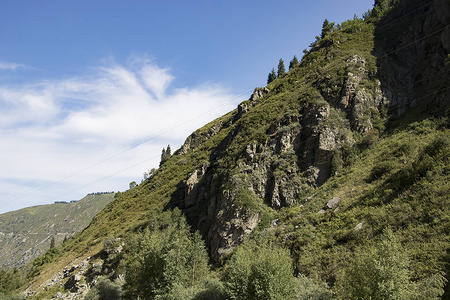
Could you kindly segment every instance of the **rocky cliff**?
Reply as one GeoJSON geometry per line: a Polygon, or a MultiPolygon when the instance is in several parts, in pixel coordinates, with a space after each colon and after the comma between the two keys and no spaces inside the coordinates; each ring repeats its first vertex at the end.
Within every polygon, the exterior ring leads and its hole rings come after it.
{"type": "MultiPolygon", "coordinates": [[[[87,262],[97,252],[96,260],[101,258],[102,242],[107,236],[126,239],[149,224],[149,214],[177,207],[183,211],[193,228],[199,231],[205,240],[212,260],[217,263],[226,257],[250,235],[256,233],[272,235],[277,242],[289,248],[295,258],[295,272],[315,275],[332,284],[354,248],[376,236],[382,221],[410,230],[404,233],[405,241],[416,230],[438,223],[440,213],[436,210],[430,213],[418,208],[417,199],[430,199],[412,186],[432,168],[421,165],[427,151],[436,157],[432,139],[438,128],[447,128],[442,124],[431,129],[412,123],[424,119],[443,118],[449,114],[450,44],[450,4],[447,0],[403,1],[377,1],[374,10],[363,19],[348,20],[325,33],[313,43],[298,65],[263,88],[256,88],[253,94],[233,111],[198,130],[188,137],[181,148],[145,181],[129,191],[117,194],[115,200],[95,218],[79,237],[64,248],[69,254],[56,263],[60,269],[72,270],[73,258],[87,262]],[[371,151],[382,136],[399,135],[380,143],[380,155],[371,151]],[[411,145],[410,138],[422,133],[423,142],[411,145]],[[397,224],[389,216],[402,212],[397,224]],[[410,135],[398,133],[402,128],[410,135]],[[341,188],[337,188],[339,182],[346,184],[341,188]],[[414,222],[421,225],[409,228],[414,222]]],[[[446,255],[435,249],[434,256],[426,256],[441,269],[446,255]]],[[[29,291],[35,291],[45,280],[41,275],[30,286],[29,291]]],[[[120,276],[113,270],[102,269],[102,275],[120,276]]],[[[57,284],[64,285],[64,276],[58,276],[57,284]]],[[[419,258],[418,271],[426,269],[419,258]]],[[[440,234],[429,234],[436,240],[440,234]]],[[[444,170],[439,178],[447,176],[444,170]]],[[[93,264],[85,270],[96,268],[93,264]]],[[[77,272],[65,272],[71,276],[77,272]]]]}
{"type": "Polygon", "coordinates": [[[212,258],[216,260],[222,255],[230,252],[248,234],[256,227],[264,211],[260,205],[267,205],[271,210],[306,202],[308,192],[327,181],[330,176],[337,173],[344,163],[342,159],[343,153],[357,144],[372,143],[384,129],[384,123],[388,118],[401,116],[408,108],[423,105],[431,112],[437,113],[448,112],[450,93],[448,86],[450,20],[448,0],[430,1],[401,1],[375,25],[356,20],[354,24],[343,24],[341,30],[337,30],[314,44],[298,68],[265,87],[256,89],[248,101],[240,104],[234,114],[225,122],[214,124],[206,135],[197,132],[188,138],[178,155],[195,150],[194,142],[198,144],[219,134],[226,126],[228,134],[221,139],[219,147],[212,149],[207,165],[200,167],[186,178],[185,194],[176,200],[188,215],[195,215],[194,226],[200,229],[210,246],[212,258]],[[278,110],[272,106],[275,99],[285,102],[283,109],[278,110]],[[352,43],[365,40],[368,44],[356,46],[352,43]],[[259,127],[258,133],[248,127],[259,127]],[[229,162],[230,154],[234,160],[229,162]]]}

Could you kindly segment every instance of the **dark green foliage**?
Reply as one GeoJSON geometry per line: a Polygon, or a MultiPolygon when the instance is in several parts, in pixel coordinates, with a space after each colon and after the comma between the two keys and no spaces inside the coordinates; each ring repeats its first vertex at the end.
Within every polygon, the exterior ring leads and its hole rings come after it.
{"type": "Polygon", "coordinates": [[[321,39],[324,39],[326,37],[333,31],[334,27],[335,24],[333,22],[329,22],[328,19],[324,19],[326,20],[323,22],[321,34],[321,39]]]}
{"type": "Polygon", "coordinates": [[[427,286],[418,284],[411,280],[411,274],[409,269],[410,261],[407,253],[391,230],[387,229],[383,233],[381,240],[377,245],[364,252],[358,252],[353,263],[346,271],[344,276],[339,283],[340,289],[338,294],[340,299],[361,299],[384,300],[437,299],[443,292],[443,283],[442,279],[436,278],[436,283],[427,286]]]}
{"type": "Polygon", "coordinates": [[[329,300],[333,299],[333,293],[329,288],[326,283],[318,284],[311,279],[305,276],[301,275],[295,279],[295,283],[296,295],[294,299],[299,300],[329,300]]]}
{"type": "Polygon", "coordinates": [[[368,179],[366,180],[369,182],[371,182],[380,178],[384,175],[389,173],[393,168],[393,166],[392,162],[386,161],[384,162],[380,162],[379,164],[375,165],[371,171],[368,179]]]}
{"type": "Polygon", "coordinates": [[[244,188],[240,188],[237,192],[236,197],[236,201],[235,203],[238,207],[250,212],[254,212],[258,210],[259,206],[259,205],[262,201],[258,199],[257,195],[252,191],[248,189],[244,188]]]}
{"type": "Polygon", "coordinates": [[[258,245],[250,243],[239,248],[233,255],[229,263],[225,273],[225,280],[227,289],[231,299],[268,299],[294,299],[295,291],[295,284],[292,267],[292,261],[287,251],[278,247],[273,248],[268,245],[258,245]]]}
{"type": "Polygon", "coordinates": [[[283,59],[280,58],[278,66],[277,77],[278,78],[283,78],[286,74],[285,67],[283,59]]]}
{"type": "MultiPolygon", "coordinates": [[[[8,271],[1,269],[0,272],[0,296],[2,293],[7,295],[8,294],[20,287],[25,281],[24,282],[25,277],[23,273],[20,271],[16,269],[8,270],[8,271]]],[[[2,300],[1,295],[0,297],[2,300]]]]}
{"type": "Polygon", "coordinates": [[[139,297],[143,299],[153,299],[157,296],[167,295],[184,291],[190,287],[200,284],[208,275],[209,270],[207,265],[208,259],[205,247],[198,233],[191,234],[185,219],[179,210],[175,209],[158,215],[154,214],[150,218],[150,224],[138,238],[128,244],[126,269],[125,298],[132,299],[139,297]]]}
{"type": "Polygon", "coordinates": [[[196,131],[188,140],[182,150],[166,161],[170,148],[163,150],[161,161],[163,165],[134,190],[118,194],[114,203],[103,211],[83,234],[84,241],[105,238],[111,227],[115,236],[128,237],[122,257],[126,272],[125,298],[163,299],[322,299],[434,299],[443,293],[444,276],[449,277],[448,250],[450,246],[449,231],[450,217],[448,192],[450,188],[450,140],[447,125],[438,126],[439,120],[425,119],[411,124],[402,116],[403,123],[387,121],[389,111],[382,107],[371,107],[360,112],[373,124],[373,129],[363,133],[366,128],[353,128],[352,103],[345,107],[340,103],[349,72],[364,68],[363,77],[355,91],[378,96],[378,70],[374,40],[375,25],[367,14],[364,21],[356,17],[335,27],[333,23],[324,22],[321,36],[317,38],[298,66],[293,58],[289,66],[289,73],[272,71],[268,78],[268,91],[260,101],[246,101],[246,110],[236,110],[196,131]],[[234,214],[243,219],[250,212],[258,216],[260,222],[249,236],[238,236],[245,241],[216,266],[217,276],[212,275],[207,265],[208,257],[199,235],[193,233],[178,210],[170,210],[180,204],[193,226],[197,226],[207,235],[216,213],[234,214]],[[308,170],[300,165],[310,158],[301,150],[325,137],[325,129],[332,133],[330,150],[309,151],[313,163],[322,164],[321,160],[331,159],[332,176],[319,187],[308,181],[308,170]],[[187,178],[200,170],[206,170],[198,185],[202,194],[192,208],[183,206],[187,178]],[[292,204],[276,210],[270,207],[271,184],[276,182],[279,193],[300,190],[283,194],[292,204]],[[290,136],[297,148],[278,150],[278,138],[290,136]],[[212,200],[223,205],[219,213],[205,203],[212,200]],[[353,66],[348,63],[357,55],[366,62],[353,66]],[[310,108],[327,108],[322,116],[310,108]],[[329,200],[340,199],[334,207],[328,206],[329,200]],[[312,111],[316,117],[305,118],[312,111]],[[265,173],[257,168],[271,170],[265,173]]]}
{"type": "Polygon", "coordinates": [[[169,144],[167,147],[167,149],[163,148],[161,156],[160,165],[161,166],[168,160],[169,160],[172,154],[171,153],[171,149],[169,144]]]}
{"type": "Polygon", "coordinates": [[[379,138],[379,134],[378,130],[374,130],[376,129],[372,130],[371,130],[365,133],[362,139],[360,140],[359,145],[361,147],[364,149],[375,143],[379,138]]]}
{"type": "Polygon", "coordinates": [[[398,1],[394,0],[375,0],[374,7],[372,11],[372,17],[376,18],[376,20],[378,20],[385,15],[386,15],[389,10],[393,8],[393,4],[398,1]]]}
{"type": "Polygon", "coordinates": [[[293,59],[290,62],[289,67],[289,71],[290,71],[295,68],[295,67],[299,65],[299,62],[296,56],[294,55],[293,59]]]}
{"type": "Polygon", "coordinates": [[[275,80],[276,78],[277,80],[277,76],[275,72],[275,71],[274,67],[270,73],[269,73],[267,81],[267,84],[269,84],[275,80]]]}
{"type": "Polygon", "coordinates": [[[37,275],[45,264],[47,264],[53,262],[59,258],[63,253],[62,249],[59,247],[57,248],[53,248],[49,249],[46,253],[40,256],[33,260],[32,267],[28,275],[29,276],[31,277],[37,275]]]}
{"type": "Polygon", "coordinates": [[[100,277],[97,281],[94,286],[89,292],[84,299],[89,300],[118,300],[122,299],[122,293],[121,286],[105,277],[100,277]]]}
{"type": "Polygon", "coordinates": [[[55,248],[55,239],[56,238],[52,237],[50,243],[49,249],[51,250],[55,248]]]}

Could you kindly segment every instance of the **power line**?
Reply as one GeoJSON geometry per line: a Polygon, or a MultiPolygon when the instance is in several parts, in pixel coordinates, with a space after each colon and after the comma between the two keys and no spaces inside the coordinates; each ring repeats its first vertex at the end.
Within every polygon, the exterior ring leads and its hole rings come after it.
{"type": "MultiPolygon", "coordinates": [[[[232,102],[246,94],[248,94],[251,90],[241,93],[241,94],[226,102],[188,120],[155,135],[149,137],[132,146],[105,158],[97,162],[48,184],[36,189],[26,194],[21,195],[13,199],[9,199],[3,203],[5,203],[18,200],[54,185],[74,176],[84,172],[107,161],[150,141],[164,134],[182,126],[225,105],[232,102]]],[[[400,47],[378,58],[378,59],[386,57],[411,45],[431,36],[441,32],[446,29],[450,25],[448,25],[443,28],[414,41],[400,47]]],[[[85,188],[125,171],[150,160],[157,158],[157,156],[139,163],[136,165],[131,166],[111,175],[106,176],[87,185],[64,194],[65,195],[70,194],[83,188],[85,188]]],[[[389,23],[377,28],[380,29],[389,25],[431,4],[432,3],[428,3],[403,16],[393,20],[389,23]]],[[[393,109],[409,105],[409,103],[388,108],[390,112],[393,109]]],[[[322,73],[333,66],[329,64],[328,68],[321,68],[322,73]]],[[[440,91],[448,89],[449,88],[445,88],[440,91]]],[[[411,84],[416,84],[416,82],[411,84]]],[[[429,94],[425,96],[432,95],[429,94]]],[[[420,81],[426,80],[424,79],[420,81]]]]}
{"type": "Polygon", "coordinates": [[[388,23],[380,26],[377,26],[376,30],[379,30],[392,24],[420,10],[432,4],[432,2],[430,2],[406,14],[401,17],[399,17],[388,23]]]}
{"type": "MultiPolygon", "coordinates": [[[[206,111],[191,118],[159,133],[148,137],[133,145],[123,150],[111,155],[92,164],[68,175],[58,179],[48,184],[35,189],[30,192],[11,199],[8,199],[1,202],[6,203],[12,201],[16,201],[28,196],[32,195],[47,188],[86,171],[107,161],[112,159],[140,146],[165,134],[166,133],[185,125],[215,110],[228,104],[232,103],[236,100],[251,92],[254,89],[250,89],[246,91],[241,93],[227,101],[206,111]]],[[[104,179],[111,177],[112,176],[108,176],[104,179]]],[[[153,157],[152,159],[157,158],[153,157]]]]}

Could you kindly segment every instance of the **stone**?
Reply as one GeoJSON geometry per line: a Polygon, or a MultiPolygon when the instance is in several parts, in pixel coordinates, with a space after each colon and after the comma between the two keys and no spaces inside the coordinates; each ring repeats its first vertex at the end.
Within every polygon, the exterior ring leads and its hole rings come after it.
{"type": "Polygon", "coordinates": [[[361,222],[357,224],[354,229],[357,231],[361,230],[363,228],[364,222],[361,222]]]}
{"type": "Polygon", "coordinates": [[[326,206],[328,209],[332,209],[336,207],[336,206],[339,202],[340,201],[340,197],[333,197],[332,199],[328,201],[326,206]]]}

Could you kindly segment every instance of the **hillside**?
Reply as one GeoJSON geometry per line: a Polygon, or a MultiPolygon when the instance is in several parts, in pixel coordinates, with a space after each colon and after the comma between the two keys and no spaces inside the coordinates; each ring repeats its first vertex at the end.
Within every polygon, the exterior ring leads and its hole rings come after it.
{"type": "Polygon", "coordinates": [[[0,215],[0,268],[9,268],[22,266],[47,251],[50,245],[51,239],[54,238],[56,246],[61,244],[65,238],[69,238],[83,229],[89,224],[93,217],[103,209],[107,204],[113,200],[115,194],[110,193],[106,194],[91,194],[78,201],[67,203],[57,203],[26,208],[11,212],[5,213],[0,215]]]}
{"type": "Polygon", "coordinates": [[[256,88],[249,100],[242,103],[233,111],[194,132],[177,151],[143,182],[133,189],[121,193],[94,218],[88,227],[53,254],[48,254],[35,262],[23,290],[30,298],[45,299],[57,294],[73,299],[87,296],[102,300],[101,292],[114,291],[117,299],[202,299],[313,299],[311,295],[325,299],[436,299],[448,296],[450,233],[449,205],[450,147],[449,110],[450,96],[450,4],[447,0],[375,1],[375,7],[364,16],[336,25],[324,21],[324,28],[299,62],[262,88],[256,88]],[[214,272],[209,270],[208,261],[214,268],[214,272]]]}

